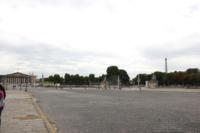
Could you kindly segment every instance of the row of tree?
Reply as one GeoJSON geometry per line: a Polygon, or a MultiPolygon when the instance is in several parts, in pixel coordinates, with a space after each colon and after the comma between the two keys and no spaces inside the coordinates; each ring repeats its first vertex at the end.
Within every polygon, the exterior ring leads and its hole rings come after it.
{"type": "Polygon", "coordinates": [[[52,75],[54,76],[49,76],[49,77],[44,79],[44,81],[46,81],[54,84],[59,83],[59,84],[72,85],[87,85],[96,84],[102,81],[102,80],[104,76],[104,75],[97,77],[96,78],[94,74],[90,74],[89,76],[80,76],[79,74],[71,75],[67,73],[63,76],[65,77],[62,77],[58,74],[52,75]]]}
{"type": "Polygon", "coordinates": [[[88,75],[90,76],[80,76],[79,74],[73,75],[71,75],[67,73],[63,77],[58,74],[52,75],[54,76],[49,76],[49,77],[44,79],[44,81],[50,82],[56,84],[54,83],[58,83],[68,85],[98,85],[104,80],[108,81],[111,84],[118,84],[118,77],[120,80],[121,85],[129,85],[130,83],[130,79],[126,71],[122,69],[118,69],[118,67],[116,66],[111,66],[107,68],[107,73],[106,75],[102,75],[98,77],[97,77],[93,74],[88,75]]]}
{"type": "MultiPolygon", "coordinates": [[[[130,84],[136,85],[138,82],[138,75],[130,81],[130,78],[128,74],[125,70],[121,69],[120,69],[116,66],[109,66],[106,71],[106,75],[102,75],[97,77],[93,74],[91,74],[87,76],[80,76],[79,74],[73,75],[71,75],[67,73],[63,77],[58,74],[54,75],[44,79],[46,81],[53,83],[58,83],[68,85],[99,85],[102,81],[106,80],[110,85],[118,85],[119,83],[122,85],[132,85],[130,84]]],[[[140,80],[140,84],[141,84],[145,85],[145,81],[148,81],[152,79],[153,75],[155,75],[157,81],[160,86],[169,85],[183,85],[188,86],[186,85],[200,86],[200,72],[198,68],[190,68],[192,69],[188,69],[185,71],[177,71],[168,73],[160,72],[155,72],[151,74],[139,74],[140,80]]]]}
{"type": "MultiPolygon", "coordinates": [[[[152,79],[153,74],[156,76],[156,80],[157,80],[159,85],[161,86],[168,85],[175,85],[194,86],[199,86],[200,84],[200,72],[198,68],[191,68],[184,71],[178,71],[168,73],[158,72],[153,72],[155,73],[149,74],[139,74],[140,80],[140,84],[145,84],[145,81],[148,81],[152,79]]],[[[133,84],[137,84],[138,80],[138,75],[132,80],[133,84]]]]}

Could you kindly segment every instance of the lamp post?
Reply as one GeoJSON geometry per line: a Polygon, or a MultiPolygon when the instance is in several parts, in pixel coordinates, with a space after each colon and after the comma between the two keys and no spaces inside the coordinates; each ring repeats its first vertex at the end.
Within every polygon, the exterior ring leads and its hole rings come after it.
{"type": "Polygon", "coordinates": [[[118,74],[118,89],[121,90],[121,86],[120,77],[118,74]]]}
{"type": "Polygon", "coordinates": [[[138,80],[137,78],[138,86],[138,87],[141,92],[140,81],[140,74],[138,74],[138,80]]]}
{"type": "Polygon", "coordinates": [[[26,80],[25,92],[27,92],[28,82],[28,77],[27,75],[26,80]]]}
{"type": "Polygon", "coordinates": [[[44,85],[44,75],[42,73],[42,82],[41,80],[42,84],[41,82],[42,88],[44,85]]]}
{"type": "Polygon", "coordinates": [[[22,78],[20,78],[20,92],[22,89],[22,78]]]}

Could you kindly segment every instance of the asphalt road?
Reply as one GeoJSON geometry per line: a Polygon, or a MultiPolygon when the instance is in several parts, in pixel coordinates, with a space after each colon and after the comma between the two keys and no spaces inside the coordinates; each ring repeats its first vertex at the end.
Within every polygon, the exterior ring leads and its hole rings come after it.
{"type": "Polygon", "coordinates": [[[59,90],[51,89],[37,88],[32,90],[32,92],[39,101],[38,102],[44,111],[49,117],[51,121],[55,122],[56,126],[60,133],[173,133],[200,133],[200,93],[169,92],[147,91],[129,91],[109,90],[105,91],[99,90],[59,90]]]}

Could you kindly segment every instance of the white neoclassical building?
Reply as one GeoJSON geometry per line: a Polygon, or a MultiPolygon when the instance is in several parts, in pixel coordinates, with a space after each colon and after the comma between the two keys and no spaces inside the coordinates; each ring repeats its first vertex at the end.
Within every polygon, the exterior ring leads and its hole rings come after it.
{"type": "Polygon", "coordinates": [[[15,85],[20,85],[27,84],[34,85],[36,82],[36,76],[32,74],[33,75],[29,75],[18,72],[14,73],[13,73],[5,75],[0,75],[0,81],[2,84],[15,85]]]}

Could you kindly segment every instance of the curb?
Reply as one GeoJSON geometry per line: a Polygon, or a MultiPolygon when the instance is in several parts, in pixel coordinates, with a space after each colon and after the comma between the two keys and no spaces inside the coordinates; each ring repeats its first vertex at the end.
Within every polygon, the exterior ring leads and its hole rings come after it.
{"type": "Polygon", "coordinates": [[[49,133],[57,133],[57,128],[53,125],[51,123],[48,117],[42,110],[38,104],[36,98],[32,95],[34,94],[28,93],[30,96],[32,100],[34,106],[36,110],[43,120],[47,129],[49,133]]]}

